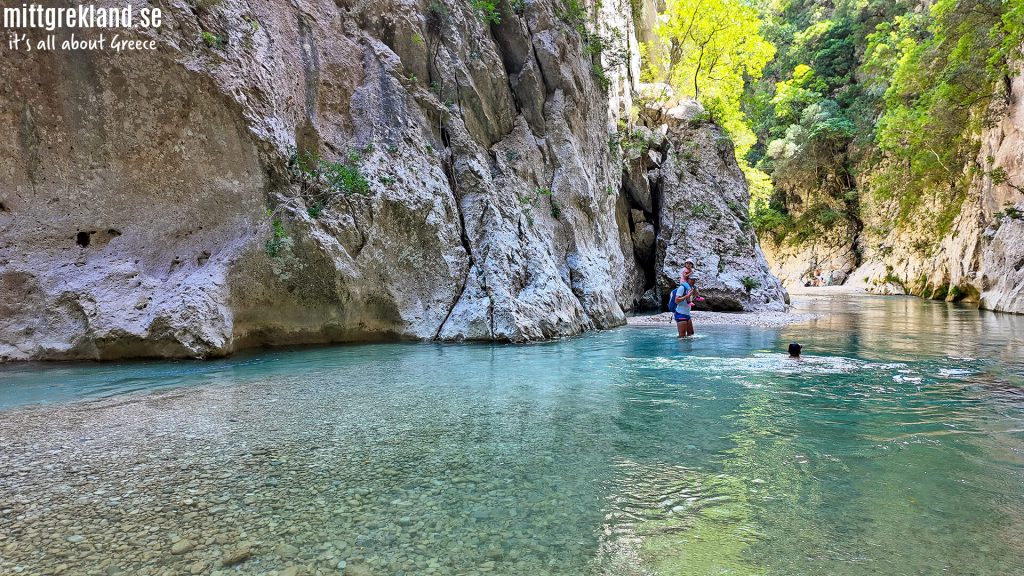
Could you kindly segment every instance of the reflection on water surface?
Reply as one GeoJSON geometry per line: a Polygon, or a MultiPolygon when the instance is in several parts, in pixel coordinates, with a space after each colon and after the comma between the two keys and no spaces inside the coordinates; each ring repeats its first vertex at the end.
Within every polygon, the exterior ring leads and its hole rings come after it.
{"type": "Polygon", "coordinates": [[[1024,535],[1024,364],[1024,319],[913,299],[852,296],[799,300],[798,309],[833,312],[829,317],[780,329],[711,326],[703,339],[679,342],[663,329],[622,329],[556,342],[522,346],[397,344],[266,352],[217,361],[3,367],[0,371],[0,515],[0,573],[137,574],[217,573],[398,574],[539,574],[1016,575],[1024,573],[1019,543],[1024,535]],[[790,361],[782,352],[792,339],[805,344],[805,359],[790,361]]]}

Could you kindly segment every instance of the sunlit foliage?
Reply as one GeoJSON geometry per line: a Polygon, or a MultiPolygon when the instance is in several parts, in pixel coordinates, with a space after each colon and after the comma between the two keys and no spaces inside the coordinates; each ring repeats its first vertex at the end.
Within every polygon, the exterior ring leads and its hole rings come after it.
{"type": "Polygon", "coordinates": [[[774,57],[774,47],[760,35],[761,23],[756,8],[740,0],[669,0],[655,32],[663,45],[660,50],[649,50],[648,54],[657,54],[668,61],[651,63],[653,68],[662,71],[678,94],[690,96],[699,100],[718,123],[723,126],[734,142],[738,154],[741,158],[757,141],[739,107],[747,79],[760,77],[764,66],[774,57]]]}
{"type": "Polygon", "coordinates": [[[933,221],[935,234],[942,235],[962,201],[977,152],[979,132],[989,120],[991,105],[1005,95],[1005,85],[1015,62],[1019,62],[1024,31],[1024,0],[940,0],[924,5],[904,0],[765,0],[757,4],[765,23],[762,35],[777,46],[777,57],[768,65],[762,81],[749,83],[741,101],[758,139],[746,159],[773,176],[773,199],[752,202],[754,221],[762,231],[784,236],[809,214],[825,214],[833,223],[837,213],[854,227],[860,227],[859,212],[869,190],[876,200],[895,200],[900,208],[899,218],[907,217],[926,195],[943,207],[933,221]],[[800,219],[787,214],[796,206],[800,219]]]}

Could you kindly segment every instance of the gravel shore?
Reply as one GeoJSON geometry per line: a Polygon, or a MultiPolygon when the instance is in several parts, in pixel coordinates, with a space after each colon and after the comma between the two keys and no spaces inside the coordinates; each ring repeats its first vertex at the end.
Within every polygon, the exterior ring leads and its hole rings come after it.
{"type": "MultiPolygon", "coordinates": [[[[702,311],[694,311],[693,320],[697,326],[722,325],[735,325],[765,327],[777,327],[809,321],[826,316],[825,314],[784,312],[751,312],[733,313],[702,311]]],[[[672,315],[669,311],[661,314],[628,317],[628,326],[673,328],[672,315]]]]}
{"type": "Polygon", "coordinates": [[[573,529],[587,500],[578,488],[539,472],[536,458],[501,465],[497,473],[492,453],[478,445],[478,420],[429,412],[430,422],[410,405],[424,398],[399,396],[385,402],[331,382],[298,374],[245,385],[205,386],[58,405],[36,406],[0,412],[0,576],[159,576],[204,575],[314,576],[548,574],[577,574],[595,545],[573,529]]]}

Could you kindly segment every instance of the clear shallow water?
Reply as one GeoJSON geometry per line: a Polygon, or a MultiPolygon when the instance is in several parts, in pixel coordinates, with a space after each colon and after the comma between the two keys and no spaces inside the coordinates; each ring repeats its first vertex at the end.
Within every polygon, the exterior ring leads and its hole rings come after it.
{"type": "Polygon", "coordinates": [[[840,297],[798,301],[800,311],[832,311],[826,319],[780,329],[696,326],[707,338],[680,342],[665,329],[621,329],[558,342],[520,346],[397,344],[267,352],[223,361],[0,368],[0,470],[17,471],[0,477],[0,508],[13,530],[0,543],[0,570],[33,573],[60,560],[75,573],[102,572],[95,553],[129,573],[161,573],[203,562],[206,571],[219,569],[225,552],[247,543],[253,554],[237,569],[260,574],[292,565],[335,575],[342,560],[348,574],[535,574],[1020,575],[1024,568],[1024,319],[907,298],[840,297]],[[805,344],[805,360],[790,361],[781,352],[792,339],[805,344]],[[184,536],[198,545],[185,555],[170,554],[171,542],[184,536]],[[159,387],[173,390],[156,396],[141,393],[159,387]]]}

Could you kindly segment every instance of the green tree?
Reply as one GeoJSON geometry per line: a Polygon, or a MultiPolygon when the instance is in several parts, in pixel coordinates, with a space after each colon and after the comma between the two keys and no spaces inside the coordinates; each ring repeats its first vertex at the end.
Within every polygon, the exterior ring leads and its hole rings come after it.
{"type": "Polygon", "coordinates": [[[743,157],[756,140],[741,111],[740,106],[746,80],[759,78],[764,67],[774,56],[775,48],[760,35],[761,21],[755,8],[742,0],[669,0],[655,31],[663,46],[658,50],[649,50],[648,54],[666,54],[667,62],[653,62],[654,68],[662,71],[677,93],[697,98],[733,138],[739,158],[743,157]]]}
{"type": "Polygon", "coordinates": [[[927,13],[897,19],[892,26],[881,26],[869,37],[863,70],[872,77],[876,88],[884,88],[884,107],[875,131],[875,143],[883,155],[873,174],[873,190],[881,198],[898,198],[905,217],[925,193],[936,196],[946,208],[937,231],[941,233],[957,211],[965,194],[964,168],[973,163],[978,149],[978,135],[986,123],[988,106],[1000,93],[1000,82],[1009,72],[1010,59],[1019,54],[1021,26],[1014,23],[1015,14],[1021,12],[1020,1],[988,0],[937,0],[927,13]]]}
{"type": "Polygon", "coordinates": [[[798,122],[804,109],[808,106],[822,100],[824,95],[813,89],[815,77],[814,70],[806,64],[800,64],[793,70],[791,79],[780,82],[776,84],[775,94],[771,101],[774,107],[775,115],[780,122],[791,124],[798,122]]]}

